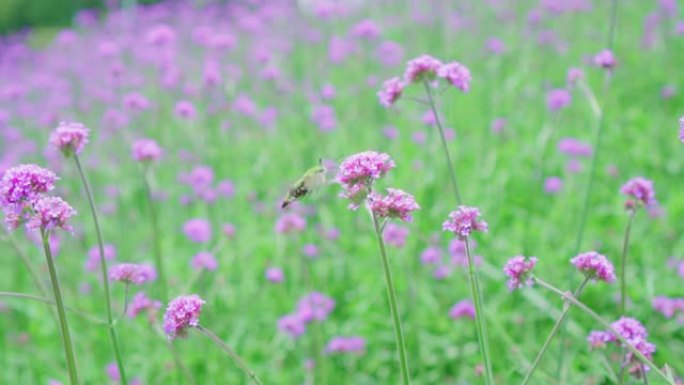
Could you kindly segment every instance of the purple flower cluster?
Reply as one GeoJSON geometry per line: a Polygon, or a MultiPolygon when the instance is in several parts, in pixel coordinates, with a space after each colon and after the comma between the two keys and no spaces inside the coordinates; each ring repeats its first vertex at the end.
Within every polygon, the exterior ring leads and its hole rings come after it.
{"type": "Polygon", "coordinates": [[[572,157],[588,157],[592,155],[593,151],[592,147],[590,144],[583,142],[575,138],[570,137],[561,139],[558,143],[558,150],[562,153],[572,157]]]}
{"type": "Polygon", "coordinates": [[[289,335],[293,338],[297,338],[303,334],[306,330],[306,326],[313,321],[317,321],[321,322],[326,320],[335,306],[335,301],[331,298],[321,293],[314,291],[301,298],[297,304],[295,312],[286,315],[278,319],[277,326],[280,331],[289,335]]]}
{"type": "Polygon", "coordinates": [[[560,110],[569,106],[572,100],[572,96],[568,90],[562,88],[560,89],[554,89],[548,92],[546,98],[547,108],[551,111],[555,112],[560,110]]]}
{"type": "Polygon", "coordinates": [[[40,230],[49,231],[58,228],[62,229],[66,231],[73,232],[73,227],[68,223],[69,219],[78,213],[69,204],[59,197],[44,196],[38,199],[33,205],[32,209],[33,213],[26,223],[26,228],[30,230],[40,230]]]}
{"type": "MultiPolygon", "coordinates": [[[[621,317],[620,319],[612,323],[611,326],[618,334],[634,347],[649,360],[651,360],[656,350],[656,346],[647,340],[648,333],[645,327],[636,319],[627,317],[621,317]]],[[[612,343],[619,347],[624,348],[623,344],[611,330],[605,331],[592,331],[588,337],[588,342],[592,348],[603,348],[612,343]]],[[[640,360],[631,351],[627,350],[625,354],[624,362],[629,366],[628,372],[638,378],[644,374],[643,371],[650,371],[649,367],[642,364],[640,360]]]]}
{"type": "Polygon", "coordinates": [[[207,220],[202,218],[194,218],[189,220],[184,223],[182,229],[187,238],[193,242],[198,243],[206,243],[212,240],[212,227],[211,223],[207,220]]]}
{"type": "Polygon", "coordinates": [[[303,231],[306,227],[307,222],[305,217],[293,212],[289,212],[280,216],[277,221],[275,227],[275,232],[282,234],[288,234],[303,231]]]}
{"type": "Polygon", "coordinates": [[[156,273],[151,270],[149,265],[145,265],[129,263],[123,263],[113,266],[109,271],[109,276],[111,280],[131,284],[140,285],[153,280],[156,278],[156,273]]]}
{"type": "Polygon", "coordinates": [[[395,163],[388,154],[371,151],[366,151],[349,156],[340,164],[337,176],[337,182],[341,185],[344,190],[341,196],[351,201],[350,208],[357,209],[360,204],[367,197],[374,182],[383,176],[390,170],[396,167],[395,163]]]}
{"type": "Polygon", "coordinates": [[[480,219],[480,212],[478,208],[463,206],[459,206],[457,210],[449,214],[449,218],[443,223],[442,227],[444,231],[450,231],[461,238],[469,237],[472,231],[487,232],[488,230],[488,226],[486,222],[480,219]]]}
{"type": "Polygon", "coordinates": [[[394,77],[385,81],[381,90],[377,94],[381,105],[388,108],[394,104],[398,100],[399,100],[406,86],[406,84],[403,80],[398,77],[394,77]]]}
{"type": "Polygon", "coordinates": [[[589,251],[591,252],[582,253],[571,259],[570,261],[577,269],[579,271],[589,278],[596,280],[600,280],[609,283],[614,282],[616,278],[614,266],[605,256],[594,251],[589,251]]]}
{"type": "Polygon", "coordinates": [[[411,212],[420,209],[420,207],[416,202],[414,197],[410,194],[400,189],[388,188],[387,190],[388,194],[384,196],[374,192],[368,196],[368,206],[377,217],[382,218],[397,218],[410,223],[412,220],[411,212]]]}
{"type": "MultiPolygon", "coordinates": [[[[101,259],[98,246],[95,246],[88,250],[85,266],[86,271],[93,272],[97,270],[100,266],[101,259]]],[[[116,258],[116,249],[113,245],[109,244],[103,244],[104,258],[109,261],[116,258]]]]}
{"type": "MultiPolygon", "coordinates": [[[[657,204],[655,197],[655,191],[653,186],[653,182],[642,177],[635,177],[627,182],[621,187],[620,192],[628,197],[633,198],[636,202],[641,204],[646,207],[650,207],[657,204]]],[[[628,203],[627,207],[631,207],[633,204],[628,203]]]]}
{"type": "Polygon", "coordinates": [[[198,270],[204,270],[213,271],[218,268],[218,262],[213,254],[209,252],[200,252],[193,256],[190,264],[193,269],[198,270]]]}
{"type": "Polygon", "coordinates": [[[531,271],[535,266],[538,260],[536,257],[531,257],[527,258],[523,256],[515,256],[507,261],[503,270],[505,274],[509,279],[507,283],[508,287],[511,291],[526,286],[531,286],[533,282],[531,271]]]}
{"type": "Polygon", "coordinates": [[[653,299],[652,304],[653,309],[657,311],[667,318],[673,318],[676,314],[684,315],[684,297],[672,298],[668,297],[660,296],[653,299]]]}
{"type": "Polygon", "coordinates": [[[83,124],[74,122],[60,122],[58,126],[51,134],[49,140],[50,144],[60,150],[65,156],[69,156],[72,154],[79,154],[87,143],[89,139],[89,131],[83,124]]]}
{"type": "Polygon", "coordinates": [[[471,300],[463,300],[453,305],[449,312],[449,316],[454,320],[464,318],[468,318],[474,320],[476,316],[475,308],[471,300]]]}
{"type": "Polygon", "coordinates": [[[419,82],[425,80],[430,80],[434,79],[439,69],[444,64],[440,60],[428,55],[422,55],[409,61],[408,60],[404,74],[404,78],[406,82],[413,83],[419,82]]]}
{"type": "Polygon", "coordinates": [[[383,239],[387,245],[399,248],[404,247],[407,238],[409,234],[409,230],[407,227],[399,225],[392,223],[388,223],[385,227],[383,233],[383,239]]]}
{"type": "Polygon", "coordinates": [[[134,295],[127,309],[127,313],[128,317],[132,318],[136,317],[143,312],[148,312],[148,319],[152,322],[156,317],[157,312],[161,307],[161,302],[154,300],[150,299],[144,292],[139,292],[134,295]]]}
{"type": "Polygon", "coordinates": [[[606,49],[600,52],[594,56],[594,63],[598,66],[608,70],[612,70],[616,67],[617,63],[616,59],[612,51],[606,49]]]}
{"type": "Polygon", "coordinates": [[[133,159],[139,162],[148,162],[155,161],[159,160],[162,156],[163,152],[161,148],[155,140],[147,138],[143,138],[136,141],[132,144],[132,155],[133,159]]]}
{"type": "Polygon", "coordinates": [[[206,302],[198,296],[199,295],[192,295],[180,296],[171,301],[168,306],[163,318],[163,328],[168,337],[172,340],[179,337],[183,338],[187,336],[187,329],[190,327],[195,327],[199,325],[199,317],[201,313],[203,304],[206,302]]]}
{"type": "Polygon", "coordinates": [[[364,338],[357,336],[345,337],[341,336],[337,336],[332,338],[328,343],[325,349],[327,353],[351,353],[362,354],[365,350],[366,342],[364,338]]]}

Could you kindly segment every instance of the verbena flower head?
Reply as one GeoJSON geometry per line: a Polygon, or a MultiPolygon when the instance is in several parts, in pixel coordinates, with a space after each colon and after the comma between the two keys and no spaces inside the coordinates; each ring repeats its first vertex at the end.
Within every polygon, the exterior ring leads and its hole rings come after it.
{"type": "Polygon", "coordinates": [[[271,267],[267,269],[266,268],[265,276],[267,280],[273,283],[282,283],[284,279],[284,273],[282,269],[277,267],[271,267]]]}
{"type": "Polygon", "coordinates": [[[335,301],[331,298],[319,292],[314,291],[301,298],[297,305],[297,312],[305,322],[310,322],[314,320],[318,321],[322,321],[326,320],[328,316],[335,306],[335,301]]]}
{"type": "Polygon", "coordinates": [[[109,276],[111,280],[120,282],[133,284],[140,285],[148,281],[150,277],[146,274],[144,269],[140,265],[131,263],[122,263],[112,267],[109,271],[109,276]]]}
{"type": "Polygon", "coordinates": [[[409,230],[407,227],[395,224],[396,223],[388,223],[385,227],[382,235],[383,239],[387,245],[400,248],[404,246],[407,238],[409,234],[409,230]]]}
{"type": "Polygon", "coordinates": [[[455,320],[465,318],[475,319],[476,313],[473,303],[469,300],[463,300],[453,305],[449,312],[449,317],[455,320]]]}
{"type": "Polygon", "coordinates": [[[24,205],[32,203],[43,194],[53,189],[55,183],[59,178],[51,171],[32,164],[24,164],[10,168],[5,171],[0,182],[0,205],[5,209],[23,209],[24,205]]]}
{"type": "Polygon", "coordinates": [[[50,144],[60,150],[65,156],[69,156],[73,154],[80,154],[80,153],[89,140],[89,131],[83,124],[75,122],[60,122],[58,126],[51,134],[49,140],[50,144]]]}
{"type": "Polygon", "coordinates": [[[287,213],[279,217],[276,223],[275,228],[276,232],[282,234],[288,234],[303,231],[306,227],[307,222],[305,217],[293,212],[287,213]]]}
{"type": "Polygon", "coordinates": [[[439,60],[429,55],[423,55],[408,61],[404,76],[405,81],[411,83],[419,82],[423,80],[433,80],[437,74],[438,69],[442,66],[442,62],[439,60]]]}
{"type": "Polygon", "coordinates": [[[289,335],[295,339],[299,337],[306,332],[306,327],[307,323],[297,312],[292,314],[288,314],[280,318],[277,322],[277,327],[280,331],[285,333],[289,335]]]}
{"type": "Polygon", "coordinates": [[[356,336],[348,337],[337,336],[331,339],[328,343],[325,349],[327,353],[363,353],[365,349],[366,342],[364,338],[356,336]]]}
{"type": "Polygon", "coordinates": [[[533,283],[531,272],[538,260],[536,257],[531,257],[527,258],[523,256],[515,256],[507,261],[503,270],[505,275],[509,277],[508,284],[507,282],[508,287],[511,291],[526,286],[531,286],[533,283]]]}
{"type": "Polygon", "coordinates": [[[182,229],[185,235],[193,242],[200,243],[204,243],[209,242],[212,238],[212,228],[211,224],[208,220],[200,218],[195,218],[189,220],[184,223],[182,229]]]}
{"type": "Polygon", "coordinates": [[[161,307],[161,302],[154,300],[150,299],[144,292],[139,292],[134,295],[128,307],[127,314],[129,318],[134,318],[144,311],[148,312],[150,319],[155,319],[157,312],[161,307]]]}
{"type": "Polygon", "coordinates": [[[599,66],[605,69],[612,70],[617,64],[616,58],[611,50],[606,49],[600,52],[594,56],[594,63],[599,66]]]}
{"type": "MultiPolygon", "coordinates": [[[[646,328],[638,320],[628,317],[622,317],[611,324],[613,330],[633,346],[650,361],[653,357],[656,350],[656,346],[648,341],[648,333],[646,328]]],[[[610,343],[614,344],[622,349],[626,347],[610,329],[605,331],[592,331],[589,336],[588,340],[592,348],[604,348],[610,343]]],[[[628,370],[630,374],[638,378],[644,374],[643,371],[648,371],[651,369],[642,363],[631,351],[625,349],[625,353],[624,362],[629,366],[628,370]]]]}
{"type": "Polygon", "coordinates": [[[561,139],[558,143],[558,150],[562,153],[574,157],[588,157],[592,155],[593,149],[591,145],[580,140],[575,138],[570,137],[566,137],[561,139]]]}
{"type": "Polygon", "coordinates": [[[470,88],[470,84],[472,79],[469,68],[457,62],[451,62],[440,66],[437,71],[437,76],[444,79],[449,83],[464,92],[468,92],[470,88]]]}
{"type": "Polygon", "coordinates": [[[394,77],[385,81],[381,90],[377,94],[380,104],[385,107],[388,108],[393,105],[396,101],[400,99],[406,85],[406,83],[398,77],[394,77]]]}
{"type": "Polygon", "coordinates": [[[670,319],[674,317],[678,313],[684,314],[684,297],[674,298],[661,296],[655,297],[652,301],[652,305],[653,309],[657,311],[667,318],[670,319]]]}
{"type": "Polygon", "coordinates": [[[38,199],[33,205],[33,212],[26,224],[26,228],[30,230],[36,230],[49,231],[57,228],[72,232],[73,228],[68,222],[70,218],[77,214],[76,210],[71,207],[67,202],[58,197],[50,197],[46,196],[38,199]]]}
{"type": "Polygon", "coordinates": [[[567,84],[571,86],[576,84],[579,80],[584,79],[585,75],[583,70],[579,68],[570,68],[567,73],[567,84]]]}
{"type": "Polygon", "coordinates": [[[206,270],[213,271],[218,268],[218,263],[216,259],[212,253],[208,252],[200,252],[193,257],[191,261],[191,267],[196,270],[206,270]]]}
{"type": "Polygon", "coordinates": [[[457,210],[449,214],[449,218],[443,223],[442,227],[444,231],[450,231],[461,238],[465,238],[469,236],[472,231],[487,232],[488,230],[488,226],[486,222],[480,219],[480,212],[478,208],[463,206],[459,206],[457,210]]]}
{"type": "Polygon", "coordinates": [[[384,196],[374,192],[368,196],[368,206],[377,217],[382,218],[397,218],[410,223],[412,220],[411,212],[412,212],[421,208],[416,202],[414,197],[410,194],[400,189],[388,188],[387,190],[388,194],[384,196]]]}
{"type": "Polygon", "coordinates": [[[370,188],[375,181],[383,176],[390,170],[396,166],[394,162],[388,154],[371,151],[365,151],[348,157],[340,164],[337,176],[337,181],[343,187],[344,191],[341,196],[350,200],[350,208],[356,209],[369,193],[370,188]]]}
{"type": "Polygon", "coordinates": [[[646,206],[650,206],[657,203],[655,197],[655,193],[652,181],[649,180],[642,177],[635,177],[627,182],[621,187],[620,192],[625,195],[632,198],[646,206]]]}
{"type": "Polygon", "coordinates": [[[187,329],[190,327],[195,327],[199,325],[199,317],[201,313],[203,304],[206,302],[199,297],[199,295],[190,295],[180,296],[171,301],[168,306],[163,318],[163,327],[168,337],[172,340],[179,337],[183,338],[187,336],[187,329]]]}
{"type": "Polygon", "coordinates": [[[589,251],[591,252],[582,253],[571,259],[571,263],[582,273],[589,278],[596,280],[601,280],[611,284],[616,279],[614,266],[605,256],[594,251],[589,251]]]}
{"type": "Polygon", "coordinates": [[[566,107],[571,103],[572,99],[572,95],[565,89],[553,89],[547,93],[546,100],[547,106],[550,111],[558,111],[566,107]]]}
{"type": "Polygon", "coordinates": [[[163,154],[162,150],[158,143],[152,139],[147,138],[143,138],[138,140],[133,143],[132,148],[132,155],[133,159],[139,162],[149,162],[159,160],[163,154]]]}

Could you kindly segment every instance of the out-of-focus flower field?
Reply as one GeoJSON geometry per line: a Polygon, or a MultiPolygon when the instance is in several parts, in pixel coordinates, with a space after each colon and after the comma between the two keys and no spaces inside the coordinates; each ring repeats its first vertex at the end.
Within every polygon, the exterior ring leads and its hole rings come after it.
{"type": "Polygon", "coordinates": [[[46,41],[27,31],[0,37],[0,202],[8,229],[0,234],[0,384],[70,384],[58,304],[63,298],[81,384],[248,384],[251,380],[221,348],[224,342],[264,384],[403,384],[395,326],[401,322],[409,376],[413,385],[519,384],[534,366],[530,384],[680,384],[684,371],[684,120],[684,53],[684,20],[675,0],[301,1],[178,1],[78,12],[71,28],[61,29],[46,41]],[[79,166],[90,183],[103,240],[101,251],[79,166]],[[533,363],[555,323],[572,305],[538,365],[533,363]],[[633,346],[653,364],[652,370],[628,349],[633,346]],[[582,303],[611,325],[612,330],[581,308],[582,303]],[[16,167],[32,163],[57,174],[57,181],[45,170],[16,167]],[[564,299],[545,285],[577,294],[564,299]],[[101,252],[108,267],[104,286],[101,252]],[[394,318],[388,298],[395,300],[398,310],[394,318]],[[55,275],[62,293],[55,299],[55,275]],[[394,285],[386,283],[391,269],[394,285]]]}

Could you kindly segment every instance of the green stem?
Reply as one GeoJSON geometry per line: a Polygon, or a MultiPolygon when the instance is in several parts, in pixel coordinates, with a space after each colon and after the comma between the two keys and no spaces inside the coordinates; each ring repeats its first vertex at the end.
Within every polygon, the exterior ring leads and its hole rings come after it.
{"type": "Polygon", "coordinates": [[[41,294],[48,295],[48,291],[43,282],[40,278],[40,276],[34,267],[29,258],[17,244],[14,238],[11,234],[7,234],[5,238],[7,240],[23,262],[41,294]]]}
{"type": "Polygon", "coordinates": [[[427,80],[423,82],[428,99],[428,103],[434,116],[436,124],[440,133],[440,137],[447,162],[451,184],[458,204],[461,204],[462,200],[460,194],[457,182],[456,174],[448,147],[442,123],[436,108],[436,106],[432,90],[427,80]]]}
{"type": "MultiPolygon", "coordinates": [[[[0,297],[10,297],[28,299],[48,304],[55,305],[55,301],[42,297],[29,294],[12,292],[0,292],[0,297]]],[[[107,322],[91,315],[81,310],[71,307],[65,305],[65,310],[69,311],[86,319],[93,323],[105,326],[108,326],[107,322]]]]}
{"type": "Polygon", "coordinates": [[[254,383],[258,385],[262,385],[261,381],[258,378],[255,373],[248,368],[244,362],[228,345],[212,332],[205,328],[200,325],[199,324],[196,328],[202,333],[209,338],[226,352],[233,361],[237,364],[247,377],[249,377],[254,383]]]}
{"type": "Polygon", "coordinates": [[[103,236],[99,222],[97,211],[93,195],[88,181],[82,168],[80,160],[77,154],[74,154],[74,160],[87,197],[96,234],[100,259],[101,272],[105,297],[105,303],[108,325],[109,323],[109,334],[117,365],[119,372],[122,385],[127,385],[127,380],[116,333],[114,329],[113,318],[111,306],[111,297],[109,285],[109,280],[107,262],[105,257],[103,236]]]}
{"type": "Polygon", "coordinates": [[[631,210],[623,242],[620,278],[621,276],[621,287],[620,314],[625,315],[627,294],[626,273],[626,265],[628,250],[628,248],[633,221],[636,211],[635,207],[631,210]]]}
{"type": "Polygon", "coordinates": [[[41,229],[41,234],[42,242],[46,258],[58,315],[60,326],[62,339],[70,382],[73,385],[78,385],[79,382],[73,346],[71,338],[60,286],[54,261],[49,244],[48,233],[45,229],[41,229]]]}
{"type": "Polygon", "coordinates": [[[379,223],[375,213],[371,213],[372,218],[376,235],[385,277],[387,293],[392,319],[393,320],[396,343],[399,355],[400,370],[402,379],[402,384],[409,385],[410,381],[409,370],[405,345],[401,322],[398,311],[395,289],[389,262],[384,243],[379,223]]]}
{"type": "MultiPolygon", "coordinates": [[[[551,331],[547,337],[541,349],[538,353],[533,362],[527,374],[522,383],[522,385],[528,384],[532,377],[542,358],[548,349],[552,340],[556,336],[560,329],[565,319],[569,312],[571,306],[569,303],[563,310],[560,316],[554,325],[551,331]]],[[[573,295],[577,299],[581,294],[589,280],[589,278],[585,278],[573,295]]]]}
{"type": "Polygon", "coordinates": [[[149,169],[148,165],[145,165],[144,176],[144,186],[148,203],[149,212],[151,221],[152,239],[154,256],[158,271],[162,299],[163,303],[168,301],[168,293],[162,255],[160,233],[157,212],[152,194],[152,191],[149,179],[149,169]]]}
{"type": "Polygon", "coordinates": [[[609,331],[619,340],[623,347],[627,348],[631,352],[644,364],[664,379],[669,385],[676,385],[674,382],[669,380],[666,374],[661,371],[657,366],[646,357],[635,347],[631,344],[620,334],[614,329],[610,322],[607,321],[587,306],[572,296],[572,294],[564,292],[536,277],[533,277],[534,281],[541,286],[560,296],[565,300],[570,302],[584,312],[609,331]]]}
{"type": "Polygon", "coordinates": [[[482,300],[482,294],[479,282],[478,274],[475,266],[475,262],[470,249],[468,238],[464,238],[469,269],[469,278],[471,293],[475,308],[477,336],[480,347],[481,357],[483,361],[485,369],[485,383],[490,385],[494,384],[493,374],[491,364],[491,355],[489,351],[489,346],[486,325],[486,317],[482,300]]]}

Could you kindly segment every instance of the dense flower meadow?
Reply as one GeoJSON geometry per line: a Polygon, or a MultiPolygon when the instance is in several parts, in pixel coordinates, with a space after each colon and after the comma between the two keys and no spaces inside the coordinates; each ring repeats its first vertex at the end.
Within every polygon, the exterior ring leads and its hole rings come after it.
{"type": "Polygon", "coordinates": [[[0,384],[487,384],[684,384],[684,201],[681,196],[684,166],[684,99],[680,94],[684,23],[676,0],[640,1],[557,0],[421,1],[189,1],[175,0],[147,6],[107,1],[107,9],[79,11],[71,27],[48,33],[27,31],[0,38],[0,205],[4,225],[0,296],[0,384]]]}

